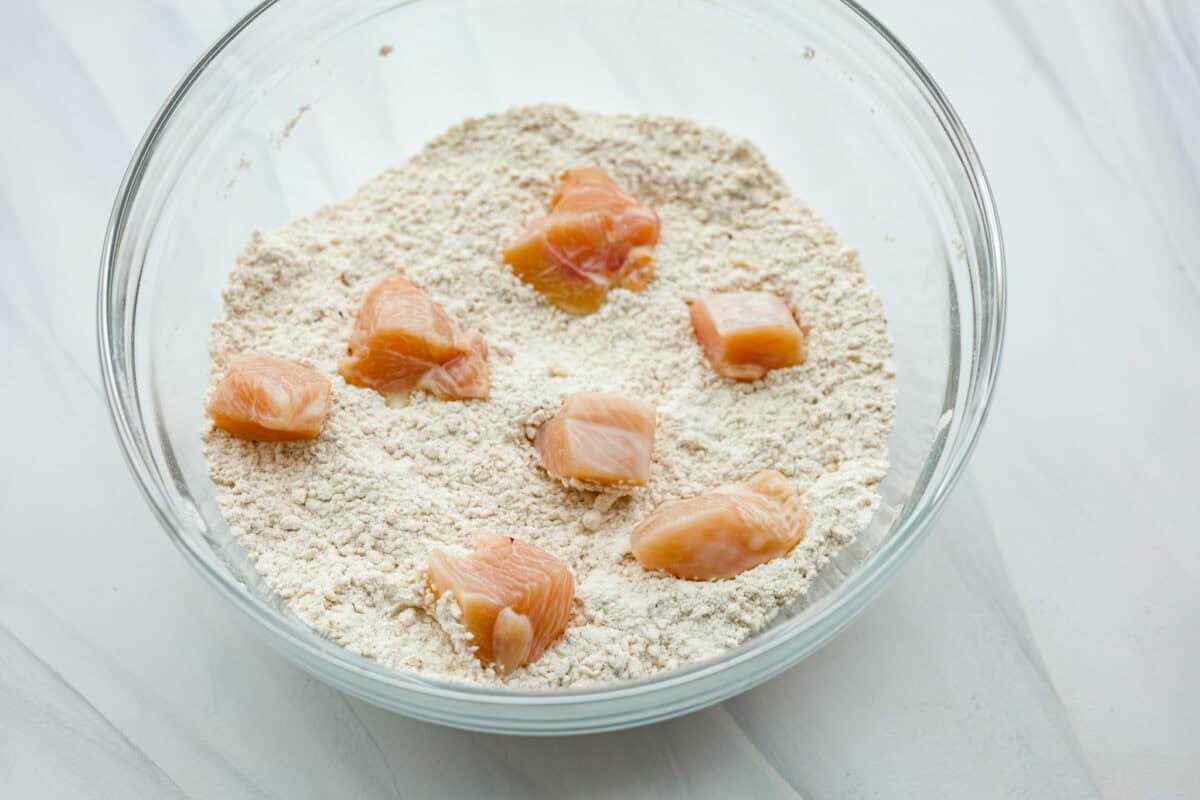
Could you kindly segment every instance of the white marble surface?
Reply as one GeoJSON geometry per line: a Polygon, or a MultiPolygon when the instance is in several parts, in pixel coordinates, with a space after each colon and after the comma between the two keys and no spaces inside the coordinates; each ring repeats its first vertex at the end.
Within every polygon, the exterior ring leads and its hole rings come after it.
{"type": "Polygon", "coordinates": [[[1200,489],[1200,3],[1190,0],[877,0],[868,4],[920,56],[957,105],[991,174],[1005,225],[1011,272],[1011,306],[1006,361],[992,417],[968,474],[923,549],[873,607],[844,636],[792,671],[719,707],[647,729],[574,739],[526,740],[453,731],[391,715],[325,688],[265,648],[172,548],[135,489],[118,452],[100,395],[93,340],[95,271],[105,219],[126,160],[158,104],[192,59],[250,5],[246,0],[8,0],[0,6],[0,363],[0,417],[7,422],[0,461],[0,797],[729,797],[1191,798],[1200,796],[1200,489]]]}

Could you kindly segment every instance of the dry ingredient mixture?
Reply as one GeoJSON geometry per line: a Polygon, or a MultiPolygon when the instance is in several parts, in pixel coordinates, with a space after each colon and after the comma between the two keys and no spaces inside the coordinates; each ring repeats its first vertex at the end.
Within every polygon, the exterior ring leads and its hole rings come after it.
{"type": "Polygon", "coordinates": [[[857,255],[785,185],[750,142],[673,117],[588,115],[559,106],[535,106],[462,123],[430,143],[411,160],[376,177],[349,199],[274,231],[256,233],[230,273],[223,316],[214,324],[211,341],[213,383],[235,355],[252,351],[307,361],[333,380],[334,408],[321,437],[304,443],[250,442],[214,429],[205,435],[205,451],[223,515],[268,582],[310,626],[349,649],[391,667],[453,680],[524,687],[555,687],[642,677],[716,655],[746,638],[805,592],[817,569],[867,525],[877,507],[894,413],[892,345],[878,294],[866,283],[857,255]],[[573,317],[551,306],[502,263],[501,252],[545,207],[559,173],[584,163],[602,166],[629,193],[656,209],[663,222],[655,277],[641,294],[615,289],[599,312],[573,317]],[[523,539],[560,558],[576,576],[574,616],[564,636],[537,661],[502,679],[471,657],[451,603],[432,604],[423,573],[432,549],[466,552],[476,534],[490,530],[523,539]],[[779,469],[802,490],[810,521],[807,536],[792,552],[728,580],[695,583],[643,570],[630,554],[630,530],[663,501],[695,495],[767,468],[779,469]],[[463,329],[479,330],[488,339],[493,390],[487,401],[446,402],[420,392],[398,408],[372,390],[349,386],[336,373],[358,305],[375,281],[399,271],[427,291],[463,329]],[[530,440],[568,395],[585,389],[619,392],[656,405],[658,421],[651,481],[626,496],[567,487],[542,469],[530,440]],[[771,290],[790,304],[808,335],[808,361],[746,385],[722,379],[706,363],[689,323],[687,302],[706,291],[771,290]]]}

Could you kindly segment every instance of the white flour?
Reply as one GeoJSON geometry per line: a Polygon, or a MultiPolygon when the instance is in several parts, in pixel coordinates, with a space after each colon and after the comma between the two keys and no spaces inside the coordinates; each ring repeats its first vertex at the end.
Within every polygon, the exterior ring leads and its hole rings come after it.
{"type": "Polygon", "coordinates": [[[894,411],[892,345],[877,293],[866,284],[857,256],[783,184],[750,143],[673,118],[591,116],[555,106],[539,106],[466,122],[432,142],[412,160],[375,178],[349,200],[252,239],[233,270],[211,341],[214,381],[233,355],[255,351],[305,360],[332,377],[335,407],[322,436],[313,443],[251,443],[214,431],[206,435],[206,453],[224,516],[269,582],[311,626],[352,650],[389,666],[457,680],[537,687],[637,678],[715,655],[743,640],[804,593],[817,569],[867,525],[877,505],[894,411]],[[663,221],[656,276],[642,294],[614,290],[598,313],[578,318],[556,310],[503,266],[500,250],[545,208],[557,173],[587,163],[605,167],[625,190],[656,208],[663,221]],[[481,530],[523,538],[562,559],[577,578],[575,612],[567,634],[538,661],[503,680],[480,668],[453,631],[451,609],[429,607],[422,573],[432,548],[465,548],[481,530]],[[335,373],[358,305],[371,284],[397,270],[421,286],[462,326],[482,331],[491,346],[492,397],[484,402],[445,402],[417,393],[406,407],[390,409],[376,392],[346,385],[335,373]],[[795,551],[725,582],[689,582],[643,571],[629,551],[629,532],[658,504],[742,479],[762,468],[778,468],[804,490],[811,528],[795,551]],[[567,395],[580,390],[620,391],[655,404],[659,414],[651,484],[621,498],[568,488],[542,471],[529,439],[567,395]],[[778,292],[796,311],[809,336],[809,361],[746,386],[719,378],[704,361],[689,324],[687,301],[704,291],[753,288],[778,292]]]}

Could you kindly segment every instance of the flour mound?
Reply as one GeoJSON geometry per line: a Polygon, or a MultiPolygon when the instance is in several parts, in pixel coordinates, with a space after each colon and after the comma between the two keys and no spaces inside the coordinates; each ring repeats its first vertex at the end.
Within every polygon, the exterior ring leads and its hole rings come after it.
{"type": "Polygon", "coordinates": [[[233,267],[210,342],[213,382],[236,354],[252,351],[305,360],[332,378],[335,406],[321,437],[310,443],[253,443],[210,429],[204,446],[223,516],[269,583],[307,624],[353,651],[394,668],[452,680],[523,687],[556,687],[644,677],[716,655],[744,640],[804,593],[818,569],[867,525],[877,507],[895,409],[892,346],[879,297],[866,282],[856,253],[785,186],[753,144],[668,116],[595,116],[556,106],[536,106],[465,122],[434,140],[407,163],[380,174],[350,198],[275,231],[256,233],[233,267]],[[624,190],[655,208],[663,221],[655,277],[642,293],[614,290],[597,313],[575,318],[552,307],[503,266],[501,252],[548,203],[557,174],[589,163],[606,168],[624,190]],[[435,547],[462,551],[483,530],[522,538],[560,558],[576,575],[576,607],[568,632],[539,661],[503,679],[477,665],[451,609],[433,606],[423,579],[427,556],[435,547]],[[803,491],[811,522],[807,536],[791,553],[726,581],[690,582],[644,571],[630,555],[629,531],[662,502],[700,493],[767,468],[780,470],[803,491]],[[348,385],[335,374],[359,303],[375,281],[399,271],[427,291],[463,329],[480,331],[489,341],[493,391],[489,401],[445,402],[419,392],[404,407],[392,408],[376,392],[348,385]],[[622,497],[565,486],[540,468],[531,436],[570,394],[584,389],[624,393],[657,406],[658,426],[650,484],[622,497]],[[744,289],[775,291],[795,310],[808,336],[808,361],[751,384],[736,384],[713,374],[692,334],[686,302],[705,292],[744,289]]]}

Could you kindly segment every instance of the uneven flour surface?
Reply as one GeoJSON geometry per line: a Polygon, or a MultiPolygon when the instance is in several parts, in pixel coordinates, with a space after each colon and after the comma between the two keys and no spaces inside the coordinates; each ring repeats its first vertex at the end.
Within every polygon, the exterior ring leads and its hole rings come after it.
{"type": "Polygon", "coordinates": [[[865,281],[856,253],[783,184],[751,143],[674,118],[593,115],[540,105],[463,123],[432,142],[411,160],[374,178],[352,197],[274,231],[256,233],[230,273],[223,315],[213,326],[211,345],[213,383],[232,357],[250,350],[307,361],[333,380],[334,409],[321,438],[304,444],[239,441],[216,429],[205,433],[205,451],[223,515],[266,579],[306,623],[349,649],[389,666],[453,680],[527,687],[554,687],[642,677],[716,655],[743,640],[804,593],[817,569],[867,525],[876,507],[894,413],[892,346],[879,297],[865,281]],[[663,222],[655,277],[641,294],[615,289],[598,313],[576,318],[552,307],[504,266],[500,251],[545,209],[557,175],[569,167],[593,164],[605,167],[625,190],[657,209],[663,222]],[[423,581],[431,549],[463,549],[483,530],[525,539],[562,559],[575,575],[577,592],[571,627],[540,660],[503,679],[478,666],[449,603],[432,604],[423,581]],[[643,571],[629,551],[631,529],[663,501],[694,495],[766,468],[779,469],[802,489],[811,520],[807,537],[789,554],[725,581],[691,582],[643,571]],[[347,385],[335,372],[362,296],[377,280],[400,271],[431,294],[460,326],[481,331],[491,346],[492,397],[486,401],[444,402],[419,392],[403,407],[390,407],[373,391],[347,385]],[[529,440],[567,395],[584,389],[627,393],[657,406],[658,422],[651,484],[622,497],[566,487],[542,470],[529,440]],[[779,293],[795,311],[808,335],[808,362],[745,385],[722,379],[705,362],[690,327],[687,302],[705,291],[760,289],[779,293]]]}

